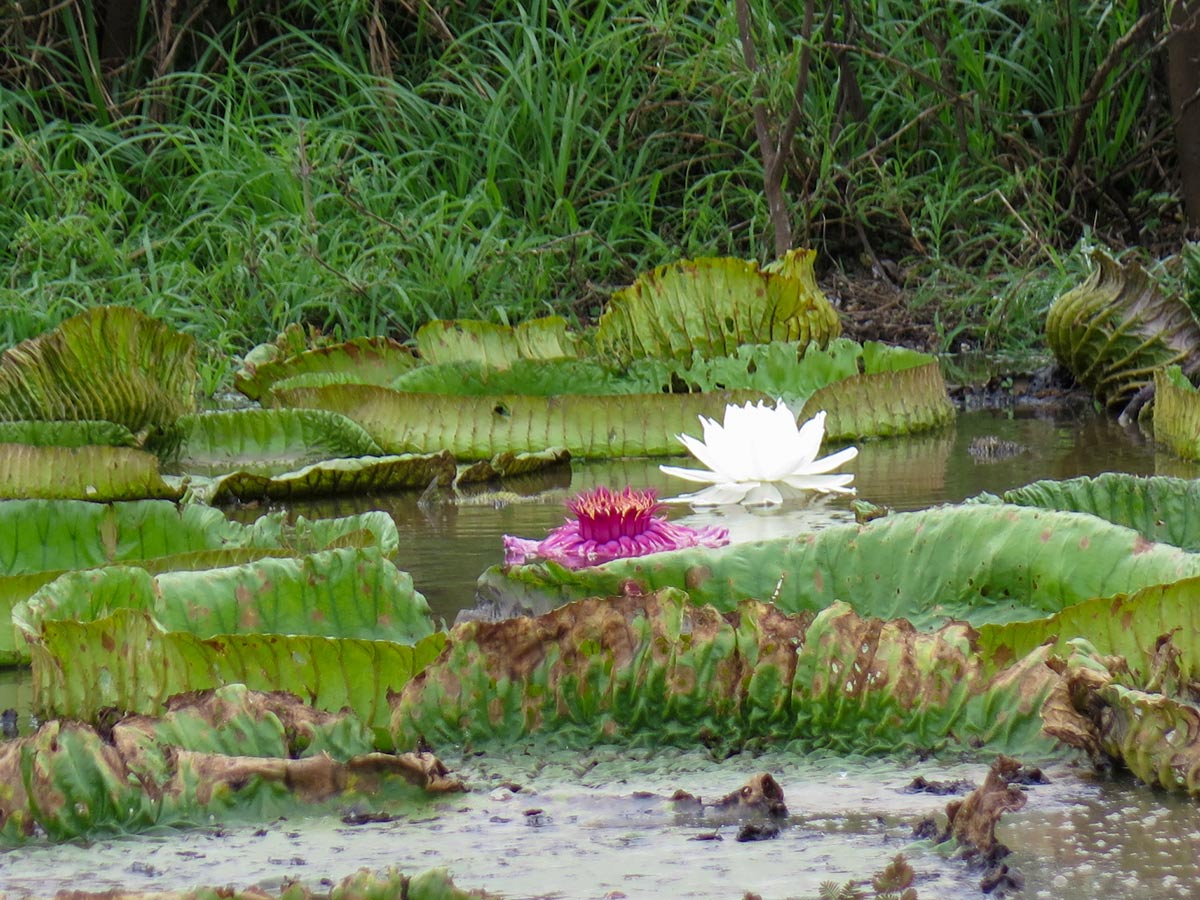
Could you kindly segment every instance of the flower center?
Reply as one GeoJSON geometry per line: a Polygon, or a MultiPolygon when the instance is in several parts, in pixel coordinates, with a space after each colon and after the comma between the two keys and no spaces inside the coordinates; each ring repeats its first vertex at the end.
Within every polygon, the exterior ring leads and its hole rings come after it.
{"type": "Polygon", "coordinates": [[[582,539],[604,543],[625,537],[635,538],[643,533],[649,526],[655,512],[660,509],[654,490],[634,490],[628,487],[618,493],[602,486],[590,491],[584,491],[566,504],[578,521],[579,534],[582,539]]]}

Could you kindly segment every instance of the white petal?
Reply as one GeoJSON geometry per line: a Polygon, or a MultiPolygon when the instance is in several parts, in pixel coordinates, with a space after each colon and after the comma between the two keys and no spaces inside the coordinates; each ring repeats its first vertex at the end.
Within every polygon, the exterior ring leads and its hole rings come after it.
{"type": "Polygon", "coordinates": [[[678,438],[688,451],[702,464],[715,473],[720,475],[722,480],[739,480],[730,471],[730,454],[720,452],[722,438],[716,438],[708,443],[702,442],[687,434],[679,434],[678,438]]]}
{"type": "Polygon", "coordinates": [[[666,474],[682,478],[690,481],[704,483],[720,483],[726,481],[725,477],[719,473],[715,473],[705,469],[697,469],[660,465],[660,470],[666,474]]]}
{"type": "Polygon", "coordinates": [[[796,429],[794,417],[782,401],[778,401],[775,407],[767,407],[761,400],[757,405],[731,408],[735,415],[733,429],[727,425],[726,431],[738,442],[738,457],[741,463],[736,471],[741,480],[773,481],[790,471],[789,463],[793,455],[789,450],[795,443],[796,429]]]}
{"type": "Polygon", "coordinates": [[[858,455],[858,447],[849,447],[828,456],[816,460],[805,466],[800,474],[819,474],[831,471],[852,460],[858,455]]]}
{"type": "Polygon", "coordinates": [[[794,453],[806,462],[810,462],[816,458],[825,432],[826,411],[822,410],[817,413],[800,427],[791,449],[794,453]]]}
{"type": "Polygon", "coordinates": [[[678,437],[697,459],[714,471],[723,473],[732,481],[744,480],[748,471],[745,457],[744,428],[728,428],[702,418],[704,425],[704,439],[703,444],[684,434],[678,437]]]}

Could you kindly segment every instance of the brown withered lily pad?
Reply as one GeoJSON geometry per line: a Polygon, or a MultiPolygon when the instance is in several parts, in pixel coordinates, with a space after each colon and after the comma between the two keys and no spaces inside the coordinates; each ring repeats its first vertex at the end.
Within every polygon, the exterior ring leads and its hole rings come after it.
{"type": "Polygon", "coordinates": [[[1002,814],[1024,808],[1028,798],[1026,793],[1014,783],[1022,769],[1021,763],[1012,757],[1001,756],[992,766],[983,784],[961,800],[951,801],[947,806],[947,837],[953,837],[969,855],[978,854],[984,861],[993,862],[1010,852],[996,839],[995,828],[1002,814]]]}
{"type": "Polygon", "coordinates": [[[676,812],[711,820],[715,824],[725,824],[751,819],[783,819],[789,815],[782,788],[773,776],[766,772],[755,774],[740,788],[712,802],[704,802],[701,797],[680,789],[668,797],[676,812]]]}
{"type": "Polygon", "coordinates": [[[787,615],[768,603],[745,599],[727,613],[691,602],[680,592],[666,588],[656,593],[579,600],[537,617],[456,625],[441,656],[390,699],[395,744],[410,747],[421,734],[438,743],[502,744],[537,734],[562,744],[639,741],[732,748],[754,741],[778,741],[852,752],[890,752],[972,742],[1040,741],[1038,711],[1059,676],[1045,664],[1048,650],[1040,647],[999,671],[989,668],[976,650],[974,630],[960,622],[923,633],[903,619],[888,621],[861,616],[843,602],[820,611],[787,615]]]}
{"type": "Polygon", "coordinates": [[[1145,783],[1200,796],[1200,690],[1171,635],[1163,635],[1156,641],[1146,674],[1136,677],[1130,673],[1122,658],[1108,657],[1098,660],[1078,654],[1067,661],[1061,682],[1049,700],[1043,714],[1046,730],[1065,744],[1086,751],[1098,769],[1123,766],[1145,783]]]}
{"type": "Polygon", "coordinates": [[[989,893],[1010,889],[1019,891],[1023,885],[1023,877],[1002,861],[1012,851],[996,839],[995,829],[1002,814],[1022,809],[1029,798],[1018,784],[1027,783],[1032,772],[1014,758],[1002,755],[993,763],[983,784],[961,800],[951,801],[946,808],[948,823],[941,840],[955,839],[962,854],[969,862],[986,867],[980,886],[982,891],[989,893]]]}
{"type": "Polygon", "coordinates": [[[80,723],[51,720],[30,736],[0,744],[0,836],[14,840],[39,835],[62,839],[97,831],[135,830],[157,824],[180,824],[208,820],[210,816],[243,803],[287,800],[313,804],[337,797],[373,796],[389,784],[413,785],[422,795],[466,790],[436,757],[427,753],[386,754],[371,751],[371,731],[349,714],[332,714],[309,709],[296,697],[283,693],[259,694],[236,685],[175,699],[163,717],[128,716],[102,731],[80,723]]]}

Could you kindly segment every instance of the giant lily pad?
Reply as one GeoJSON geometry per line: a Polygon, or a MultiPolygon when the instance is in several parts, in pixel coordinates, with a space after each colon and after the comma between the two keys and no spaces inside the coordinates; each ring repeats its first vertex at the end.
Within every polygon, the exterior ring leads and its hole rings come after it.
{"type": "Polygon", "coordinates": [[[282,811],[335,798],[367,800],[398,783],[406,788],[409,803],[423,795],[464,789],[431,754],[386,755],[372,752],[370,732],[349,713],[320,713],[283,694],[254,694],[239,685],[178,699],[159,719],[132,715],[116,723],[104,734],[78,723],[48,722],[31,736],[0,745],[0,773],[7,788],[0,800],[0,837],[14,843],[40,832],[54,841],[166,825],[205,824],[236,809],[282,811]]]}
{"type": "MultiPolygon", "coordinates": [[[[1167,543],[1191,551],[1200,551],[1200,483],[1195,480],[1161,476],[1150,477],[1108,472],[1095,477],[1082,477],[1064,481],[1044,480],[1004,492],[1002,501],[1012,504],[1087,513],[1136,530],[1148,541],[1167,543]]],[[[1155,408],[1157,412],[1165,395],[1159,391],[1155,408]]]]}
{"type": "Polygon", "coordinates": [[[288,355],[279,344],[267,345],[271,350],[248,355],[234,378],[235,387],[251,399],[258,400],[275,384],[281,381],[308,378],[336,380],[349,373],[357,383],[387,384],[418,363],[411,350],[390,338],[354,338],[343,343],[302,350],[288,355]]]}
{"type": "Polygon", "coordinates": [[[589,397],[568,395],[546,398],[515,395],[467,397],[402,392],[366,385],[334,385],[318,388],[298,388],[274,392],[274,400],[283,406],[328,409],[353,418],[389,453],[424,453],[447,449],[459,460],[489,459],[501,452],[531,452],[562,446],[575,458],[600,458],[641,455],[668,455],[680,451],[676,433],[698,430],[697,415],[721,417],[727,403],[760,399],[760,395],[747,392],[722,392],[699,394],[589,397]]]}
{"type": "MultiPolygon", "coordinates": [[[[635,394],[620,396],[588,396],[565,394],[546,398],[517,395],[467,396],[411,393],[364,385],[334,385],[284,390],[274,393],[275,402],[287,406],[330,409],[343,413],[358,422],[389,453],[429,453],[443,447],[460,460],[486,459],[502,452],[536,452],[548,447],[564,446],[575,458],[609,458],[627,456],[662,456],[680,454],[679,433],[700,434],[699,416],[722,419],[727,405],[769,399],[754,391],[731,391],[691,394],[635,394]]],[[[864,415],[900,413],[873,432],[936,426],[945,422],[943,393],[934,400],[934,393],[917,393],[912,403],[893,398],[889,403],[871,407],[864,415]]]]}
{"type": "Polygon", "coordinates": [[[794,250],[775,271],[759,269],[756,263],[735,259],[704,258],[667,264],[639,277],[634,284],[614,294],[596,329],[596,344],[601,353],[623,364],[643,357],[690,359],[695,351],[705,358],[731,355],[740,344],[760,344],[775,341],[796,341],[823,346],[842,332],[839,318],[816,284],[813,272],[814,251],[794,250]]]}
{"type": "Polygon", "coordinates": [[[664,365],[651,372],[619,370],[594,359],[564,359],[549,360],[516,359],[509,364],[498,368],[476,360],[424,365],[405,373],[390,385],[398,391],[479,396],[502,394],[519,394],[531,396],[552,396],[562,394],[612,395],[656,392],[663,389],[664,380],[669,384],[664,365]]]}
{"type": "Polygon", "coordinates": [[[522,453],[502,452],[487,460],[483,460],[458,468],[455,480],[455,486],[485,483],[499,479],[518,478],[561,466],[566,467],[570,460],[570,453],[563,448],[549,448],[545,451],[522,453]]]}
{"type": "Polygon", "coordinates": [[[373,456],[325,460],[293,471],[270,475],[245,471],[232,472],[203,482],[193,479],[190,486],[195,495],[209,502],[220,503],[233,501],[272,500],[291,500],[340,494],[378,493],[415,488],[425,489],[433,480],[446,487],[456,478],[455,459],[446,451],[440,453],[373,456]]]}
{"type": "Polygon", "coordinates": [[[141,568],[117,567],[63,575],[17,606],[12,618],[29,643],[33,666],[34,702],[41,714],[93,719],[105,706],[156,715],[171,694],[241,682],[257,690],[289,690],[322,709],[337,710],[348,704],[367,723],[380,724],[388,696],[438,653],[445,636],[434,632],[425,598],[413,590],[411,580],[372,548],[324,551],[301,559],[267,559],[224,569],[151,575],[141,568]]]}
{"type": "Polygon", "coordinates": [[[1151,381],[1155,369],[1200,358],[1200,327],[1182,299],[1162,294],[1146,271],[1135,263],[1120,264],[1099,250],[1093,254],[1094,270],[1084,283],[1059,297],[1048,311],[1046,323],[1047,342],[1058,360],[1111,411],[1121,412],[1137,392],[1151,381]]]}
{"type": "Polygon", "coordinates": [[[518,360],[548,360],[578,356],[579,338],[568,331],[566,320],[556,315],[529,320],[513,327],[474,320],[436,320],[425,324],[417,332],[416,339],[419,355],[429,364],[473,362],[502,370],[518,360]]]}
{"type": "Polygon", "coordinates": [[[1153,427],[1155,440],[1165,445],[1183,459],[1200,460],[1200,395],[1178,366],[1171,366],[1154,372],[1155,398],[1153,413],[1153,427]]]}
{"type": "MultiPolygon", "coordinates": [[[[890,436],[924,431],[946,425],[953,421],[955,413],[948,396],[940,368],[936,361],[929,360],[917,365],[877,369],[869,364],[861,374],[855,374],[820,388],[807,400],[800,414],[800,419],[808,419],[823,409],[827,412],[826,436],[831,439],[849,439],[867,436],[890,436]]],[[[880,353],[868,357],[875,360],[888,358],[880,353]]]]}
{"type": "Polygon", "coordinates": [[[36,446],[76,447],[94,445],[134,447],[137,443],[134,435],[126,428],[113,422],[84,420],[68,421],[23,420],[19,421],[0,422],[0,443],[22,444],[36,446]]]}
{"type": "Polygon", "coordinates": [[[752,390],[787,403],[793,410],[828,410],[827,433],[836,437],[860,437],[906,433],[938,427],[954,415],[937,362],[930,355],[870,342],[864,345],[840,337],[826,347],[790,342],[738,346],[730,355],[708,359],[695,352],[690,360],[641,359],[618,367],[597,359],[519,360],[500,370],[477,362],[422,366],[409,371],[392,385],[396,390],[475,396],[516,394],[533,396],[584,395],[617,395],[752,390]]]}
{"type": "Polygon", "coordinates": [[[183,490],[167,483],[160,474],[158,457],[134,448],[91,445],[70,447],[44,446],[21,444],[0,444],[0,499],[81,499],[98,501],[156,499],[180,499],[183,490]]]}
{"type": "Polygon", "coordinates": [[[860,614],[889,620],[903,617],[921,628],[934,627],[951,617],[978,625],[1037,618],[1094,597],[1106,597],[1200,573],[1200,556],[1148,541],[1136,532],[1089,515],[1005,505],[969,505],[890,515],[865,525],[835,526],[801,536],[711,550],[685,550],[611,562],[599,567],[569,570],[552,563],[490,568],[479,580],[480,595],[499,600],[501,608],[519,606],[541,611],[574,599],[672,587],[687,591],[693,600],[727,611],[744,596],[771,601],[787,612],[819,611],[838,599],[848,601],[860,614]]]}
{"type": "Polygon", "coordinates": [[[226,472],[236,469],[263,469],[271,471],[285,471],[328,458],[380,455],[380,448],[361,427],[346,417],[329,411],[298,409],[282,410],[247,409],[215,412],[185,417],[179,423],[181,436],[178,466],[189,473],[226,472]]]}
{"type": "Polygon", "coordinates": [[[265,499],[284,500],[343,493],[382,492],[408,488],[425,488],[434,480],[449,486],[456,474],[455,459],[447,452],[419,455],[384,455],[376,442],[354,421],[331,411],[307,409],[249,409],[192,416],[181,419],[181,438],[176,465],[188,473],[187,483],[193,497],[210,502],[265,499]]]}
{"type": "MultiPolygon", "coordinates": [[[[230,521],[218,510],[198,505],[179,506],[163,500],[104,504],[79,501],[12,500],[0,502],[0,533],[7,537],[0,545],[0,622],[7,623],[13,607],[64,572],[122,563],[133,564],[150,572],[189,571],[241,564],[267,556],[293,556],[339,546],[377,547],[385,554],[394,554],[399,546],[395,522],[384,512],[374,511],[344,518],[309,520],[299,516],[293,525],[286,524],[283,512],[262,516],[249,526],[230,521]]],[[[0,627],[0,665],[30,661],[25,641],[15,640],[11,627],[0,627]]]]}
{"type": "Polygon", "coordinates": [[[52,331],[17,345],[0,354],[0,420],[106,420],[123,426],[131,432],[152,434],[170,429],[180,416],[195,410],[197,381],[195,340],[134,309],[122,307],[96,307],[67,320],[52,331]]]}
{"type": "Polygon", "coordinates": [[[841,602],[819,612],[785,615],[769,604],[745,599],[723,614],[708,606],[693,606],[680,591],[665,592],[578,601],[539,617],[456,625],[444,654],[407,685],[394,703],[392,725],[398,746],[418,737],[474,745],[520,743],[534,734],[554,743],[583,746],[606,742],[690,745],[697,741],[730,749],[751,741],[788,742],[803,750],[826,749],[842,752],[893,752],[902,747],[926,749],[982,741],[994,748],[1046,752],[1050,742],[1041,735],[1040,707],[1058,680],[1041,650],[998,672],[975,651],[972,630],[960,622],[923,634],[903,620],[887,622],[861,617],[841,602]]]}

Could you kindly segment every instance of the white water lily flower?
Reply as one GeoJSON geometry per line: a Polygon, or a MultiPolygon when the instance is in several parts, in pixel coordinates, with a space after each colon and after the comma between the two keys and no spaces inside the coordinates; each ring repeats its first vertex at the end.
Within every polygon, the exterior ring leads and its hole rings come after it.
{"type": "Polygon", "coordinates": [[[666,502],[687,502],[699,506],[741,503],[747,505],[773,505],[781,503],[784,497],[808,491],[854,494],[853,474],[828,474],[833,470],[857,456],[857,447],[850,447],[822,458],[816,458],[824,436],[826,412],[822,410],[798,428],[795,416],[780,399],[772,410],[763,403],[726,406],[723,425],[704,416],[700,417],[704,435],[703,441],[681,433],[677,438],[708,470],[660,465],[663,473],[710,485],[701,491],[672,498],[666,502]]]}

